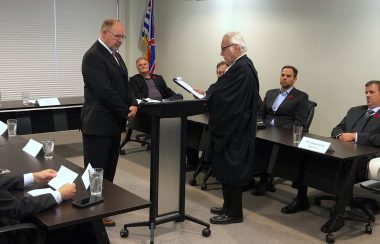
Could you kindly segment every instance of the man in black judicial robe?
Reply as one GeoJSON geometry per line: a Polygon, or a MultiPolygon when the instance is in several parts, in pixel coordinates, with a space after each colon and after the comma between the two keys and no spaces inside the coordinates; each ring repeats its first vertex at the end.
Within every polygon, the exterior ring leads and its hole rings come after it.
{"type": "Polygon", "coordinates": [[[223,207],[212,207],[210,212],[217,215],[210,219],[211,224],[226,224],[243,222],[242,203],[242,187],[248,185],[252,171],[252,162],[254,157],[257,111],[258,111],[259,89],[259,83],[256,70],[252,62],[245,54],[246,46],[243,38],[240,33],[232,32],[224,35],[221,44],[221,55],[229,66],[225,73],[218,78],[217,82],[211,85],[207,92],[207,101],[209,112],[209,124],[211,139],[210,145],[213,167],[213,174],[222,185],[223,195],[224,200],[223,207]]]}

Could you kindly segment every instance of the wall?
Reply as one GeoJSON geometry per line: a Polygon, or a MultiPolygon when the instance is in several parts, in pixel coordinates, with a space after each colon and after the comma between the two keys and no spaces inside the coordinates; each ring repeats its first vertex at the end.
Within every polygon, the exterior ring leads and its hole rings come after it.
{"type": "MultiPolygon", "coordinates": [[[[156,42],[157,72],[163,75],[173,88],[172,78],[179,75],[195,87],[206,88],[216,80],[215,65],[220,59],[220,42],[223,34],[229,31],[240,31],[245,38],[248,48],[248,55],[253,61],[258,71],[260,80],[260,92],[263,97],[266,90],[279,87],[279,76],[281,67],[288,64],[296,66],[300,72],[296,87],[307,92],[312,100],[319,103],[310,132],[328,136],[331,130],[343,117],[349,107],[365,103],[364,84],[367,80],[380,79],[378,64],[380,36],[380,23],[377,19],[377,11],[380,7],[380,1],[372,0],[209,0],[202,1],[179,0],[156,0],[155,18],[156,22],[156,42]]],[[[134,19],[140,27],[142,21],[134,19]]],[[[175,86],[176,91],[185,92],[175,86]]],[[[145,11],[143,6],[139,13],[145,11]]]]}

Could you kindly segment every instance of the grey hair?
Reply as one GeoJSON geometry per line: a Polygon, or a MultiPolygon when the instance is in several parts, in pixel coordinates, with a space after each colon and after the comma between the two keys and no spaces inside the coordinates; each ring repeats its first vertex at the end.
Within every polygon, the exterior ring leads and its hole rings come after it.
{"type": "Polygon", "coordinates": [[[240,48],[242,52],[246,52],[247,50],[247,48],[243,37],[240,32],[230,32],[225,34],[226,38],[227,37],[230,44],[237,44],[240,48]]]}

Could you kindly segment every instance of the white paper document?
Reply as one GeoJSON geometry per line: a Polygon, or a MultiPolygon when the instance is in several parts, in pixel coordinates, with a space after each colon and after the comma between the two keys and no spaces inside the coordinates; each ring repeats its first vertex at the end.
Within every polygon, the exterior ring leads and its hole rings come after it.
{"type": "Polygon", "coordinates": [[[93,168],[92,167],[90,163],[89,163],[84,172],[81,178],[82,178],[82,180],[86,189],[87,190],[90,184],[89,177],[89,170],[93,168]]]}
{"type": "Polygon", "coordinates": [[[32,139],[30,139],[27,144],[26,144],[22,150],[27,153],[34,157],[38,156],[37,155],[40,151],[43,146],[42,144],[32,139]]]}
{"type": "Polygon", "coordinates": [[[331,143],[307,137],[304,136],[298,146],[300,148],[324,154],[329,148],[331,144],[331,143]]]}
{"type": "Polygon", "coordinates": [[[2,135],[6,132],[4,131],[7,131],[8,126],[4,122],[0,121],[0,135],[2,135]]]}
{"type": "Polygon", "coordinates": [[[64,166],[61,166],[58,172],[57,173],[56,177],[55,177],[48,183],[49,185],[50,186],[55,189],[58,189],[63,185],[67,183],[73,183],[76,178],[78,175],[78,174],[64,166]]]}
{"type": "Polygon", "coordinates": [[[188,84],[181,78],[183,77],[177,77],[173,79],[174,82],[183,88],[187,91],[191,93],[196,97],[199,99],[201,99],[205,97],[206,96],[197,92],[188,84]]]}
{"type": "Polygon", "coordinates": [[[27,193],[31,195],[32,196],[37,196],[45,194],[52,193],[54,192],[54,190],[50,188],[45,188],[41,189],[37,189],[28,191],[27,193]]]}

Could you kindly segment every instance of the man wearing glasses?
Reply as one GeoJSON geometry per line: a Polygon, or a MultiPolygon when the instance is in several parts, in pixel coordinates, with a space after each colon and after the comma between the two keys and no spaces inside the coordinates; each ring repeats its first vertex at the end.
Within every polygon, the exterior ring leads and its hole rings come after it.
{"type": "MultiPolygon", "coordinates": [[[[80,125],[83,141],[84,167],[91,163],[92,167],[103,168],[104,172],[104,178],[112,182],[115,174],[118,159],[121,133],[125,128],[127,119],[134,117],[137,111],[137,104],[136,100],[128,95],[128,73],[127,68],[120,54],[117,52],[125,39],[125,33],[124,26],[119,19],[106,19],[102,24],[99,38],[89,49],[85,54],[82,61],[82,73],[84,84],[84,104],[82,110],[80,125]]],[[[109,218],[104,218],[103,223],[107,226],[114,226],[115,222],[109,218]]]]}
{"type": "Polygon", "coordinates": [[[225,224],[238,223],[243,221],[242,205],[242,187],[248,184],[250,177],[255,145],[256,122],[259,98],[259,83],[256,70],[252,62],[245,53],[247,49],[243,38],[241,34],[237,32],[231,32],[224,35],[221,44],[221,55],[229,66],[226,70],[208,90],[207,97],[207,101],[209,112],[209,125],[211,138],[210,147],[212,157],[213,169],[213,174],[222,185],[224,202],[222,207],[214,207],[210,209],[211,213],[216,214],[209,220],[213,224],[225,224]]]}

